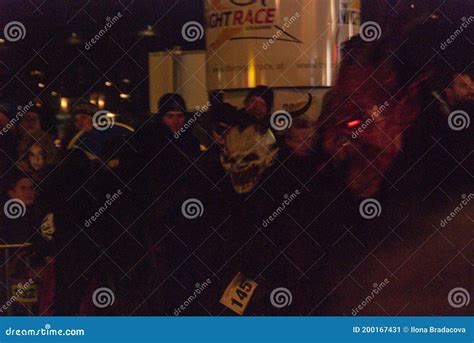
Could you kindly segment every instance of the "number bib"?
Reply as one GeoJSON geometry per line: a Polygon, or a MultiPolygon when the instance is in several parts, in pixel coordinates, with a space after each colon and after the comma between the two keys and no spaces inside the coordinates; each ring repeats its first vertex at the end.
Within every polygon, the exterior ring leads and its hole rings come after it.
{"type": "Polygon", "coordinates": [[[16,297],[16,302],[23,303],[33,303],[37,302],[38,299],[37,294],[37,289],[35,285],[30,285],[27,287],[20,283],[18,284],[11,285],[11,294],[16,297]]]}
{"type": "Polygon", "coordinates": [[[242,316],[249,303],[255,289],[258,285],[255,281],[246,277],[241,273],[239,272],[229,284],[225,290],[219,302],[238,314],[242,316]]]}

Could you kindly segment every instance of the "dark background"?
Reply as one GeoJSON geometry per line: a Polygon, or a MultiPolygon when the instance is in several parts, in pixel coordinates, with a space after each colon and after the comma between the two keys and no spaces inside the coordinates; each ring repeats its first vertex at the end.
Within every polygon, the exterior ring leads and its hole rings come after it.
{"type": "MultiPolygon", "coordinates": [[[[6,41],[0,44],[0,96],[14,99],[19,103],[25,103],[36,97],[56,110],[61,96],[86,101],[91,93],[102,92],[107,96],[106,107],[111,110],[130,112],[146,112],[148,105],[148,52],[164,50],[179,46],[184,50],[205,48],[204,39],[190,44],[181,38],[181,26],[188,21],[193,20],[203,23],[203,1],[197,0],[134,0],[73,1],[69,0],[0,0],[0,29],[13,20],[19,21],[26,26],[26,39],[13,43],[6,41]],[[106,22],[106,17],[112,17],[120,11],[123,17],[89,50],[84,49],[84,44],[97,34],[106,22]],[[130,99],[120,99],[119,93],[130,93],[130,99]],[[104,83],[108,79],[114,86],[106,87],[104,83]],[[38,82],[45,83],[45,88],[38,88],[38,82]],[[142,35],[147,28],[150,35],[142,35]],[[41,71],[34,76],[31,71],[41,71]],[[122,79],[129,79],[129,84],[122,79]]],[[[373,20],[382,26],[395,24],[424,12],[440,11],[448,23],[459,25],[461,17],[474,13],[472,1],[450,0],[448,5],[446,0],[401,1],[387,0],[364,0],[362,4],[362,21],[373,20]]],[[[468,49],[474,48],[471,42],[463,39],[462,45],[468,49]]],[[[425,57],[420,55],[418,60],[422,61],[425,57]]],[[[462,58],[462,50],[457,57],[462,58]]]]}

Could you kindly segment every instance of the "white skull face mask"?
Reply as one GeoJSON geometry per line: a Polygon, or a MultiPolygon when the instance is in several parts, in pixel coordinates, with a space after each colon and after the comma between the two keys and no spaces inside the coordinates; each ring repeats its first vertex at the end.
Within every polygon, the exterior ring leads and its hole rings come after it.
{"type": "Polygon", "coordinates": [[[267,168],[271,166],[278,151],[276,144],[276,140],[272,132],[268,130],[263,134],[253,125],[242,129],[233,126],[225,135],[225,143],[224,148],[220,156],[220,160],[223,167],[230,176],[231,182],[235,192],[240,194],[249,192],[255,188],[267,168]]]}

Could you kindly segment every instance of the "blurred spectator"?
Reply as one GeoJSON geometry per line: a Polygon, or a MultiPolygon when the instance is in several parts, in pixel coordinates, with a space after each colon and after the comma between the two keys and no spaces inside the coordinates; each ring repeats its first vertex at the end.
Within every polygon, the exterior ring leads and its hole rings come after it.
{"type": "Polygon", "coordinates": [[[40,219],[40,211],[36,203],[36,193],[33,187],[32,181],[19,170],[13,169],[4,180],[3,187],[5,191],[2,195],[2,200],[1,202],[3,210],[0,217],[1,237],[2,241],[10,244],[15,243],[22,243],[31,242],[36,235],[36,227],[40,219]]]}
{"type": "Polygon", "coordinates": [[[28,315],[35,314],[37,307],[38,295],[38,291],[41,287],[42,269],[45,262],[44,258],[45,246],[43,238],[41,237],[39,228],[42,216],[42,211],[37,203],[36,196],[32,181],[20,171],[15,168],[10,171],[4,181],[4,187],[5,191],[0,202],[3,210],[0,215],[0,239],[2,244],[20,244],[31,243],[33,246],[16,249],[9,248],[6,256],[10,255],[4,263],[8,263],[8,268],[9,272],[5,281],[8,284],[9,290],[12,285],[25,282],[28,280],[33,280],[33,284],[28,295],[23,294],[22,297],[30,298],[27,303],[17,302],[9,309],[10,313],[16,315],[28,315]]]}
{"type": "Polygon", "coordinates": [[[454,107],[459,106],[464,103],[470,100],[474,100],[474,82],[471,77],[468,73],[457,73],[453,74],[449,84],[443,92],[441,97],[435,91],[434,95],[442,105],[442,110],[445,114],[449,114],[454,107]]]}
{"type": "Polygon", "coordinates": [[[22,116],[19,122],[19,135],[18,156],[21,160],[27,152],[29,147],[36,143],[40,145],[46,153],[48,158],[47,163],[50,165],[57,163],[58,157],[58,153],[54,143],[54,138],[43,130],[41,116],[41,109],[36,106],[22,116]]]}
{"type": "Polygon", "coordinates": [[[315,130],[307,118],[299,117],[293,121],[293,123],[291,127],[286,134],[284,140],[285,145],[298,157],[306,157],[310,155],[312,151],[311,150],[315,142],[315,130]]]}
{"type": "Polygon", "coordinates": [[[183,154],[189,158],[194,160],[200,152],[198,139],[193,136],[191,129],[187,130],[183,128],[186,118],[186,105],[184,100],[178,93],[169,93],[162,96],[159,100],[158,108],[159,106],[158,119],[156,130],[157,138],[156,142],[169,143],[174,146],[175,150],[171,155],[176,153],[182,157],[183,154]]]}
{"type": "Polygon", "coordinates": [[[88,103],[81,103],[72,109],[71,113],[73,117],[75,128],[79,131],[86,131],[84,132],[90,131],[93,127],[93,122],[92,120],[94,115],[98,110],[98,108],[88,103]]]}
{"type": "Polygon", "coordinates": [[[224,136],[227,130],[234,124],[233,120],[237,120],[239,113],[235,107],[227,103],[217,103],[211,107],[210,114],[210,119],[211,123],[210,128],[210,134],[212,138],[215,143],[215,147],[223,147],[225,143],[225,139],[224,136]]]}
{"type": "Polygon", "coordinates": [[[70,113],[72,117],[73,124],[70,123],[66,126],[64,135],[61,139],[63,147],[67,149],[71,149],[75,142],[75,140],[80,134],[78,133],[88,132],[93,129],[93,116],[99,109],[95,106],[89,103],[80,103],[73,107],[70,113]]]}
{"type": "Polygon", "coordinates": [[[184,99],[180,95],[176,93],[169,93],[162,96],[159,100],[159,116],[161,123],[167,127],[174,133],[178,131],[184,124],[185,120],[186,106],[184,99]]]}
{"type": "Polygon", "coordinates": [[[316,130],[312,122],[302,116],[294,119],[292,125],[285,134],[282,141],[282,145],[278,160],[286,166],[281,172],[284,176],[280,178],[280,183],[274,187],[280,187],[285,184],[290,188],[301,187],[301,183],[306,184],[312,180],[317,183],[321,178],[313,180],[318,166],[324,161],[323,151],[317,140],[316,130]],[[285,175],[286,171],[290,175],[285,175]]]}
{"type": "Polygon", "coordinates": [[[19,147],[19,156],[22,156],[21,160],[17,163],[18,168],[28,175],[36,182],[41,182],[43,178],[51,168],[53,166],[53,162],[51,156],[49,156],[43,147],[39,143],[35,143],[25,146],[25,140],[19,147]]]}
{"type": "Polygon", "coordinates": [[[273,107],[273,101],[274,95],[272,89],[266,86],[257,86],[249,92],[244,102],[245,110],[248,114],[254,117],[257,121],[261,122],[269,118],[273,107]]]}
{"type": "Polygon", "coordinates": [[[40,117],[39,112],[39,108],[34,108],[30,111],[29,111],[22,116],[19,123],[21,128],[28,133],[32,135],[36,134],[42,130],[40,117]]]}

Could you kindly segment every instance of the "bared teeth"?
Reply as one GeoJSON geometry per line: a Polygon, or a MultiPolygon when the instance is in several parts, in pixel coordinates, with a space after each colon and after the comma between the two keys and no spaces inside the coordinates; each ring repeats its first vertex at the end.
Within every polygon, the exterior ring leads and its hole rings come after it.
{"type": "Polygon", "coordinates": [[[231,181],[234,187],[234,189],[238,188],[240,189],[251,190],[255,185],[258,179],[258,169],[257,167],[253,167],[239,173],[233,172],[231,174],[231,181]]]}

